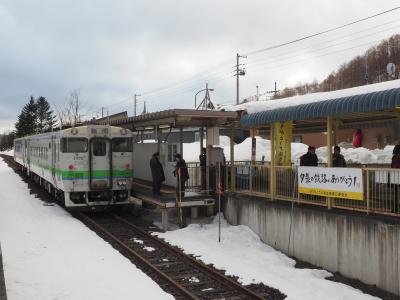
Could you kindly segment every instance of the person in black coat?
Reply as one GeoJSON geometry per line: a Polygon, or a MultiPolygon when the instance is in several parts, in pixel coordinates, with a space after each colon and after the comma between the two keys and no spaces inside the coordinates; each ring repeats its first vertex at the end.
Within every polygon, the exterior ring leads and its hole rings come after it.
{"type": "Polygon", "coordinates": [[[315,147],[313,146],[309,146],[308,148],[308,152],[300,157],[300,166],[318,166],[318,158],[316,154],[315,153],[315,147]]]}
{"type": "Polygon", "coordinates": [[[206,155],[206,148],[202,148],[202,149],[201,153],[199,157],[201,174],[201,189],[204,190],[206,189],[206,172],[207,168],[206,155]]]}
{"type": "Polygon", "coordinates": [[[153,195],[161,195],[160,191],[162,182],[165,181],[165,177],[164,172],[162,165],[159,160],[159,152],[157,152],[152,155],[152,157],[150,161],[150,166],[152,175],[153,183],[153,195]]]}
{"type": "Polygon", "coordinates": [[[333,167],[347,167],[346,162],[343,155],[341,154],[340,153],[341,150],[339,146],[335,146],[333,155],[332,160],[333,167]]]}
{"type": "Polygon", "coordinates": [[[177,184],[176,191],[177,198],[178,200],[180,196],[183,198],[185,194],[185,184],[186,182],[189,178],[188,169],[185,160],[181,157],[183,156],[179,153],[175,155],[176,163],[175,168],[174,175],[177,179],[177,184]],[[181,193],[179,197],[179,192],[181,193]]]}

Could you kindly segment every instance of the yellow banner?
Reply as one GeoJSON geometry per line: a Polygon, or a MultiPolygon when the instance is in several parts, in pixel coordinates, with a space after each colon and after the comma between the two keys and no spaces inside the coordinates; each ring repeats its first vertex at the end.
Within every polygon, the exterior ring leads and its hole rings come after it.
{"type": "Polygon", "coordinates": [[[274,123],[275,137],[275,155],[276,165],[281,166],[291,166],[291,153],[292,131],[292,121],[288,121],[286,122],[278,122],[274,123]]]}
{"type": "Polygon", "coordinates": [[[335,198],[351,199],[356,200],[364,200],[363,197],[363,193],[361,192],[351,192],[343,191],[327,190],[315,188],[311,188],[299,187],[299,193],[312,195],[328,197],[335,198]]]}

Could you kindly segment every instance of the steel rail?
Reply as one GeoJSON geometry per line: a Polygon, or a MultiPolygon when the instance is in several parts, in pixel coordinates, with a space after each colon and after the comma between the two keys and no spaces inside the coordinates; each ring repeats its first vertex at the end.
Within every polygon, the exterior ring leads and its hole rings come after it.
{"type": "Polygon", "coordinates": [[[171,278],[154,266],[143,257],[124,243],[102,226],[98,224],[89,217],[82,213],[78,213],[77,215],[80,219],[94,227],[106,235],[114,242],[124,250],[139,260],[159,276],[170,284],[176,291],[184,296],[188,299],[200,300],[200,298],[193,294],[173,279],[171,278]]]}
{"type": "Polygon", "coordinates": [[[178,256],[188,261],[193,265],[198,267],[216,280],[237,291],[245,295],[251,299],[265,300],[265,298],[243,286],[230,278],[224,275],[217,271],[200,261],[194,258],[183,253],[179,250],[166,242],[154,237],[142,229],[133,224],[125,219],[119,216],[112,213],[108,213],[115,218],[122,222],[153,241],[158,244],[172,252],[178,256]]]}

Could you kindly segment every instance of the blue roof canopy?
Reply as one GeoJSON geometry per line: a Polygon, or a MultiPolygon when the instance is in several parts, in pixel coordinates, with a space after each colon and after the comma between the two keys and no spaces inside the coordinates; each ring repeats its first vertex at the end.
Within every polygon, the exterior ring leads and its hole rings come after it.
{"type": "Polygon", "coordinates": [[[363,113],[393,109],[397,106],[400,106],[400,87],[386,90],[333,99],[310,103],[275,109],[249,114],[241,118],[240,125],[243,127],[255,127],[281,121],[290,121],[316,119],[331,116],[336,116],[348,113],[363,113]]]}

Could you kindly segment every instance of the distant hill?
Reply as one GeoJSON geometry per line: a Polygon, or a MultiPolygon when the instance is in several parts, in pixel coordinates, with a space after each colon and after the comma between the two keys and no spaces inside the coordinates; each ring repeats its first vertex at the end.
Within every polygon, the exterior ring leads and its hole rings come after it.
{"type": "Polygon", "coordinates": [[[272,99],[276,99],[318,92],[324,92],[343,89],[391,80],[399,78],[400,60],[400,34],[396,34],[387,39],[381,41],[378,45],[371,47],[362,55],[357,56],[348,62],[343,64],[335,71],[328,75],[325,79],[320,82],[315,81],[311,83],[300,84],[294,87],[287,87],[279,91],[272,99]],[[391,76],[387,75],[386,67],[389,62],[396,64],[396,72],[391,76]]]}

